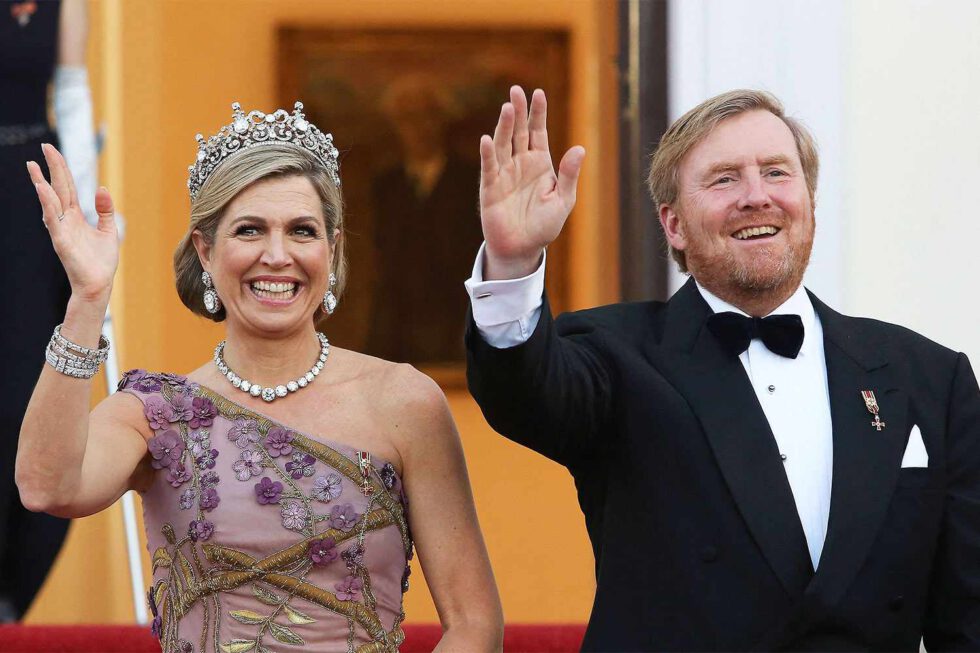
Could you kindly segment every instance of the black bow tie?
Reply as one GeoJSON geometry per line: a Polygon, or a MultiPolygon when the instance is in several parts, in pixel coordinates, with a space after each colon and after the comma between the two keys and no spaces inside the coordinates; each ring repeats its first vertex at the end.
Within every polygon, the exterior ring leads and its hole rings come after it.
{"type": "Polygon", "coordinates": [[[706,326],[718,339],[724,349],[732,355],[737,356],[747,350],[752,339],[760,338],[769,350],[781,356],[796,359],[801,348],[804,336],[804,329],[801,317],[795,314],[773,315],[764,318],[749,317],[732,312],[724,312],[711,315],[706,326]]]}

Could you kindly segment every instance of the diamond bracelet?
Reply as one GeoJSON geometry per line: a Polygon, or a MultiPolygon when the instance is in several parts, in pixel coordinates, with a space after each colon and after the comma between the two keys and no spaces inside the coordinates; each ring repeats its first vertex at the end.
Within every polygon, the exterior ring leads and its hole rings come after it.
{"type": "Polygon", "coordinates": [[[97,349],[84,347],[68,340],[61,335],[61,325],[57,325],[45,351],[45,361],[58,372],[74,378],[89,379],[97,374],[101,365],[107,359],[110,343],[104,336],[100,335],[99,345],[97,349]]]}

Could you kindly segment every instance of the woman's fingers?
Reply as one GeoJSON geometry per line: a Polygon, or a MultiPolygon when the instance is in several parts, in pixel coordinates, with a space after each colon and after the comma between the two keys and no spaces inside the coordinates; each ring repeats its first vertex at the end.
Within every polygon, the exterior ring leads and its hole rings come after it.
{"type": "Polygon", "coordinates": [[[113,233],[117,230],[114,217],[114,205],[110,193],[106,187],[102,186],[97,190],[95,198],[95,206],[98,217],[98,223],[97,227],[100,231],[113,233]]]}
{"type": "Polygon", "coordinates": [[[515,155],[521,154],[528,151],[528,110],[527,99],[523,90],[520,86],[515,85],[510,88],[510,100],[514,108],[515,116],[514,132],[512,142],[513,151],[515,155]]]}
{"type": "Polygon", "coordinates": [[[512,155],[512,142],[515,118],[514,106],[509,102],[501,106],[501,111],[495,131],[493,139],[497,161],[499,166],[503,166],[510,162],[512,155]]]}
{"type": "Polygon", "coordinates": [[[547,103],[544,91],[540,89],[536,89],[532,95],[528,122],[529,132],[529,146],[531,150],[539,150],[548,151],[549,147],[547,133],[547,103]]]}
{"type": "Polygon", "coordinates": [[[56,221],[58,216],[63,214],[60,199],[45,179],[39,165],[33,161],[29,161],[27,166],[31,179],[35,186],[42,209],[44,222],[47,226],[49,220],[56,221]]]}
{"type": "Polygon", "coordinates": [[[61,153],[53,146],[49,144],[42,144],[42,151],[48,164],[51,177],[51,185],[61,201],[61,205],[65,210],[78,204],[77,196],[71,174],[61,153]]]}
{"type": "Polygon", "coordinates": [[[43,213],[42,218],[45,225],[51,233],[52,237],[59,232],[62,227],[62,223],[64,216],[60,208],[60,200],[55,192],[47,182],[34,183],[41,204],[43,213]]]}

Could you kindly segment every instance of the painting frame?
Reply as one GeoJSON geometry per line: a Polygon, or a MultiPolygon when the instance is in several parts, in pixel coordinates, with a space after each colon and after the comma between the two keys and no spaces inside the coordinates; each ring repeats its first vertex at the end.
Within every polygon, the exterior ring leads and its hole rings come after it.
{"type": "MultiPolygon", "coordinates": [[[[326,132],[331,132],[340,151],[345,205],[345,238],[350,267],[349,286],[336,313],[325,324],[333,344],[390,360],[412,364],[448,390],[465,386],[465,354],[462,341],[468,302],[464,289],[480,240],[478,196],[480,134],[491,133],[511,84],[547,90],[549,139],[553,160],[568,148],[569,34],[561,29],[461,28],[347,28],[281,25],[277,35],[277,93],[281,107],[302,99],[308,118],[326,132]]],[[[546,286],[549,300],[556,313],[568,304],[567,238],[563,235],[549,247],[546,286]]]]}

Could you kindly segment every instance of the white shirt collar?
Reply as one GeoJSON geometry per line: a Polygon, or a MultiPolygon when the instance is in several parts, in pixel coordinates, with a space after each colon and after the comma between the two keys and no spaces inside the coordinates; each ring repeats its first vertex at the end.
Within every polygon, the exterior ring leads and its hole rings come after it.
{"type": "MultiPolygon", "coordinates": [[[[816,315],[811,300],[801,284],[792,295],[782,304],[771,312],[770,315],[785,314],[796,314],[800,316],[804,327],[804,340],[800,353],[805,353],[813,341],[812,335],[816,333],[815,325],[816,315]]],[[[695,280],[698,289],[704,299],[714,313],[731,312],[747,316],[745,312],[711,293],[695,280]]]]}

